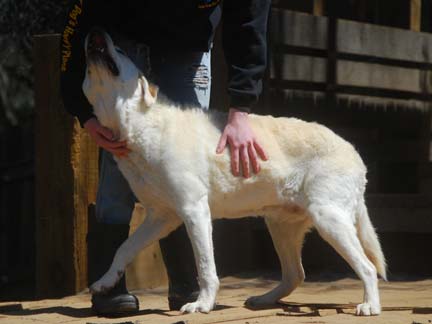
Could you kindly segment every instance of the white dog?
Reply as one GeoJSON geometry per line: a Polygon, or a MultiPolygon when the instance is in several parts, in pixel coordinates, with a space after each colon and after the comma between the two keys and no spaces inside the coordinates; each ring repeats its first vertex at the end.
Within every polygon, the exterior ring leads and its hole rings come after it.
{"type": "Polygon", "coordinates": [[[269,156],[269,160],[261,163],[261,172],[249,178],[235,177],[231,174],[229,153],[217,155],[215,150],[227,117],[222,113],[180,108],[157,100],[157,88],[150,84],[129,58],[114,46],[110,37],[101,31],[94,30],[86,38],[87,70],[83,89],[99,121],[114,132],[118,139],[126,140],[131,153],[125,158],[115,159],[139,201],[148,208],[148,217],[132,236],[121,245],[108,272],[90,287],[93,293],[102,293],[114,286],[124,272],[126,266],[141,249],[162,238],[184,223],[193,247],[199,279],[200,291],[197,301],[182,306],[181,312],[208,312],[213,309],[219,285],[213,253],[212,232],[212,218],[236,218],[263,214],[281,263],[282,279],[279,285],[266,294],[249,298],[246,303],[252,307],[269,305],[290,294],[305,278],[301,260],[301,251],[305,233],[314,226],[323,238],[347,261],[364,283],[364,301],[357,306],[357,315],[377,315],[381,311],[378,288],[377,273],[386,279],[386,264],[377,236],[369,218],[364,200],[366,168],[354,147],[324,126],[291,118],[277,118],[249,114],[250,124],[269,156]]]}

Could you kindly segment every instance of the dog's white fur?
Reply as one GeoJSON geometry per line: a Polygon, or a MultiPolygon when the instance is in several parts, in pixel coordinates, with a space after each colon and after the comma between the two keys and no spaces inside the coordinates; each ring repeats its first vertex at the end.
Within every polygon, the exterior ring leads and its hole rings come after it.
{"type": "Polygon", "coordinates": [[[279,257],[282,269],[282,280],[278,286],[266,294],[249,298],[246,304],[252,307],[269,305],[290,294],[305,278],[301,262],[301,249],[305,233],[312,227],[316,228],[321,236],[347,261],[364,283],[365,293],[363,303],[357,306],[357,315],[377,315],[381,311],[377,281],[377,272],[385,279],[386,265],[376,233],[371,224],[364,201],[366,168],[354,147],[326,127],[292,118],[277,118],[249,114],[250,124],[269,156],[269,160],[261,163],[261,172],[249,178],[235,177],[231,174],[229,152],[217,156],[215,150],[226,120],[226,115],[218,112],[204,112],[198,109],[181,109],[173,105],[161,103],[156,100],[157,91],[126,56],[116,51],[111,39],[105,35],[109,51],[120,71],[119,77],[112,76],[104,65],[89,61],[83,89],[101,123],[115,132],[119,140],[127,140],[131,152],[127,158],[115,159],[139,201],[149,210],[145,221],[119,249],[108,272],[90,287],[93,293],[101,293],[113,286],[124,272],[126,266],[142,248],[167,235],[183,222],[186,226],[194,251],[199,278],[200,292],[197,301],[183,306],[181,312],[208,312],[213,309],[219,285],[213,253],[212,232],[212,218],[236,218],[259,214],[264,217],[279,257]]]}

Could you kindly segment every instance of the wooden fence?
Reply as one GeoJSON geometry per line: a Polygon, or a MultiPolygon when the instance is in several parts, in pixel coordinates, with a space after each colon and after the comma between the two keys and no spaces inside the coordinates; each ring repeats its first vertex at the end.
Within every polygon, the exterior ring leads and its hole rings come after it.
{"type": "Polygon", "coordinates": [[[431,107],[432,93],[432,35],[404,30],[349,21],[328,17],[321,17],[299,13],[281,9],[273,9],[271,30],[272,34],[272,57],[270,69],[270,87],[280,91],[287,90],[292,93],[296,90],[300,91],[313,92],[318,96],[324,95],[328,98],[344,99],[367,104],[390,107],[395,106],[425,110],[431,107]]]}

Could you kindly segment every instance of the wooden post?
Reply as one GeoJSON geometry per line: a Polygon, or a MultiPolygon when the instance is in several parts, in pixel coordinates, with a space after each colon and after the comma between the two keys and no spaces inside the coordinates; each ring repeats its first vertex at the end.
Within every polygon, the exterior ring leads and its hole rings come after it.
{"type": "Polygon", "coordinates": [[[324,14],[324,0],[313,0],[313,15],[318,16],[323,16],[324,14]]]}
{"type": "Polygon", "coordinates": [[[413,31],[420,32],[421,30],[421,0],[410,0],[410,29],[413,31]]]}
{"type": "Polygon", "coordinates": [[[95,201],[98,163],[98,151],[88,136],[81,128],[78,122],[67,113],[63,107],[60,92],[60,57],[59,53],[60,35],[43,35],[34,37],[35,97],[36,112],[35,129],[35,137],[36,159],[35,163],[36,217],[36,293],[38,297],[56,297],[76,293],[87,286],[87,247],[86,243],[87,227],[87,212],[89,203],[95,201]]]}

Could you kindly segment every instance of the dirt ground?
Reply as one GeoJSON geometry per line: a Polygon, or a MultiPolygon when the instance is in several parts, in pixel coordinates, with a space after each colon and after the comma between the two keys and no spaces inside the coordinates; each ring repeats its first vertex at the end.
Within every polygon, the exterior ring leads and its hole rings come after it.
{"type": "Polygon", "coordinates": [[[215,323],[244,324],[306,323],[311,324],[337,323],[414,324],[432,324],[432,280],[404,282],[379,282],[383,309],[382,315],[375,317],[355,317],[355,305],[361,301],[363,293],[361,281],[351,279],[346,279],[328,282],[306,282],[280,304],[271,309],[259,310],[250,310],[243,307],[244,300],[249,296],[263,293],[275,284],[274,280],[252,278],[246,279],[235,277],[222,278],[217,308],[209,314],[190,314],[184,315],[168,311],[166,297],[166,288],[161,288],[135,291],[140,301],[140,312],[133,317],[121,318],[103,318],[92,315],[90,308],[90,295],[85,293],[60,299],[23,302],[19,301],[0,303],[0,323],[10,324],[27,323],[69,323],[100,324],[104,323],[139,324],[151,323],[170,324],[206,324],[215,323]]]}

